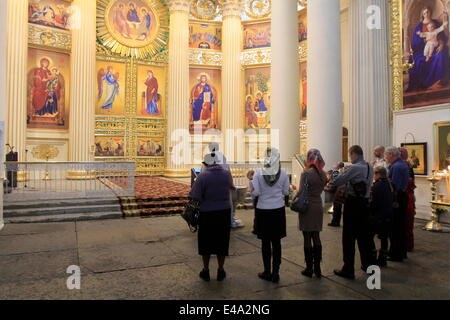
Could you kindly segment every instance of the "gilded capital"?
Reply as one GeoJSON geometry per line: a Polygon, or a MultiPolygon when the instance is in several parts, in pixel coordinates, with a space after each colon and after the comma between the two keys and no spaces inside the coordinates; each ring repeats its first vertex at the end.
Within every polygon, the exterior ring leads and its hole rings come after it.
{"type": "Polygon", "coordinates": [[[221,2],[222,8],[222,15],[223,17],[232,16],[237,16],[241,17],[242,3],[244,2],[241,0],[224,0],[221,2]]]}
{"type": "Polygon", "coordinates": [[[190,4],[192,0],[168,0],[170,12],[177,11],[182,11],[188,13],[189,13],[190,8],[190,4]]]}

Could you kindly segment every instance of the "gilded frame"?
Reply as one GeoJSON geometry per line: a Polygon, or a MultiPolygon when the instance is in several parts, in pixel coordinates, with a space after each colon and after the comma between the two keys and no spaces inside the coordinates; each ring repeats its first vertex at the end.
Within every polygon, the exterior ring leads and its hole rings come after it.
{"type": "MultiPolygon", "coordinates": [[[[441,169],[439,161],[440,161],[439,156],[440,158],[439,149],[439,130],[441,127],[450,126],[450,121],[443,121],[445,122],[440,122],[434,123],[434,169],[439,171],[441,169]]],[[[441,170],[448,170],[448,167],[443,167],[445,168],[441,170]]],[[[447,159],[448,163],[449,167],[450,166],[449,159],[447,159]]]]}
{"type": "Polygon", "coordinates": [[[391,99],[391,111],[403,110],[403,71],[406,66],[403,62],[402,33],[402,0],[389,0],[390,8],[390,51],[391,81],[392,90],[391,99]]]}

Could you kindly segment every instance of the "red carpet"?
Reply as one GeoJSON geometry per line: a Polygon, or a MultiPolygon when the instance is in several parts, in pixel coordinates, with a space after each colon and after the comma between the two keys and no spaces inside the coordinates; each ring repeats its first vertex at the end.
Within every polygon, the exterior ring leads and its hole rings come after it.
{"type": "Polygon", "coordinates": [[[190,191],[190,185],[185,184],[158,177],[135,177],[135,199],[121,199],[122,209],[124,216],[154,216],[178,214],[182,212],[184,205],[187,201],[187,198],[190,191]]]}

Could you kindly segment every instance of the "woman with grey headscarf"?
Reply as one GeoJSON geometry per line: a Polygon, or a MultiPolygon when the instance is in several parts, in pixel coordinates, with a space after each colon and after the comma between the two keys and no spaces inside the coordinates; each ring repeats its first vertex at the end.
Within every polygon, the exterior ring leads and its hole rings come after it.
{"type": "Polygon", "coordinates": [[[264,168],[256,171],[253,181],[253,186],[254,190],[251,195],[258,197],[258,201],[255,212],[255,230],[258,237],[262,242],[262,253],[264,268],[264,272],[257,274],[261,279],[274,282],[279,282],[279,272],[282,254],[281,249],[281,239],[286,237],[286,224],[285,201],[285,196],[289,195],[289,191],[290,185],[288,177],[285,171],[281,169],[280,162],[280,155],[278,150],[270,147],[267,151],[267,158],[265,159],[264,168]]]}

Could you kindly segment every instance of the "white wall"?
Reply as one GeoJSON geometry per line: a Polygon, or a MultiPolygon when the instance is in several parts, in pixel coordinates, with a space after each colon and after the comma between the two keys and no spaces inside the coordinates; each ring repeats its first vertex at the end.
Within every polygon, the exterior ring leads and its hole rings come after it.
{"type": "MultiPolygon", "coordinates": [[[[434,168],[435,151],[434,136],[434,124],[438,122],[450,121],[450,104],[436,106],[402,110],[394,113],[393,124],[393,141],[395,146],[400,146],[400,144],[406,142],[408,143],[413,142],[411,136],[406,137],[408,133],[414,134],[415,142],[428,142],[428,148],[427,152],[428,156],[428,175],[431,175],[434,168]]],[[[427,180],[427,177],[417,176],[416,179],[417,189],[415,193],[416,195],[417,214],[416,218],[425,219],[430,219],[430,205],[431,197],[430,184],[427,180]]],[[[440,183],[439,193],[448,193],[445,187],[445,183],[440,183]]],[[[442,220],[444,222],[450,222],[450,214],[445,214],[442,220]]]]}

